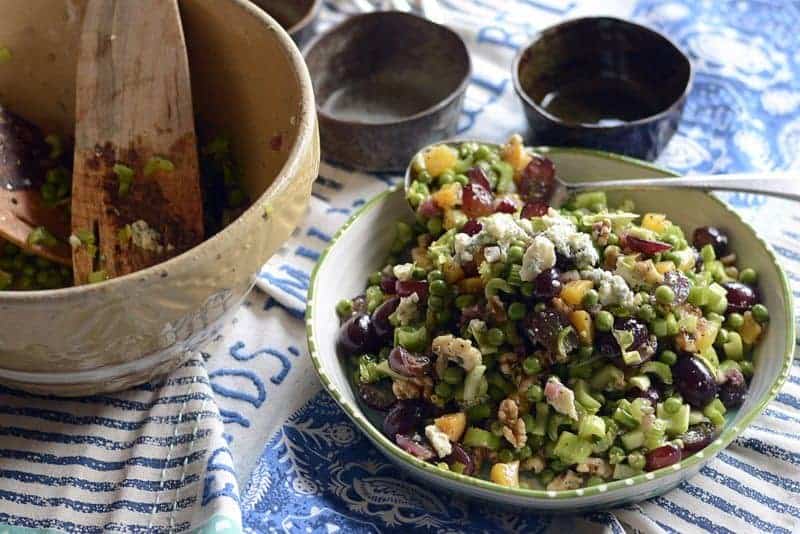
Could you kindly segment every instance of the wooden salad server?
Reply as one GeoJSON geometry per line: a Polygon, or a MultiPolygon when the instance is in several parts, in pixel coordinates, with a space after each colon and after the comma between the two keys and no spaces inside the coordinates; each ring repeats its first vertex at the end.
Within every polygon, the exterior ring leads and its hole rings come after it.
{"type": "Polygon", "coordinates": [[[76,132],[72,195],[72,224],[73,264],[76,285],[99,281],[133,272],[161,262],[198,244],[203,238],[203,216],[188,60],[177,0],[88,0],[81,31],[77,73],[76,132]]]}

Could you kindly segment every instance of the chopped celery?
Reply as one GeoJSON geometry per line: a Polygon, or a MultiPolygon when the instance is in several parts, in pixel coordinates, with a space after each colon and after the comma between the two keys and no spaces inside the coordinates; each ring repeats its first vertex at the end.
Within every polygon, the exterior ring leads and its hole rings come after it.
{"type": "Polygon", "coordinates": [[[614,445],[609,451],[608,455],[609,463],[613,465],[619,464],[625,460],[626,456],[625,452],[620,448],[614,445]]]}
{"type": "Polygon", "coordinates": [[[575,381],[574,390],[576,402],[582,406],[588,414],[595,414],[601,409],[602,405],[590,395],[587,384],[585,380],[580,379],[575,381]]]}
{"type": "Polygon", "coordinates": [[[666,409],[664,403],[658,403],[656,410],[656,414],[658,419],[665,421],[666,425],[665,430],[668,436],[673,437],[680,435],[687,431],[690,423],[690,418],[691,410],[689,404],[682,404],[676,412],[670,414],[666,409]]]}
{"type": "MultiPolygon", "coordinates": [[[[598,204],[607,205],[607,200],[606,193],[602,191],[589,191],[591,192],[586,192],[575,195],[571,203],[575,209],[579,209],[583,208],[587,209],[598,204]]],[[[639,217],[637,214],[629,214],[634,216],[632,220],[639,217]]]]}
{"type": "Polygon", "coordinates": [[[649,450],[657,448],[665,443],[665,438],[666,430],[668,425],[666,421],[656,418],[651,424],[649,428],[644,431],[644,438],[645,436],[644,446],[649,450]]]}
{"type": "Polygon", "coordinates": [[[613,416],[614,421],[628,428],[636,428],[639,424],[639,420],[632,415],[631,411],[632,405],[628,400],[622,398],[619,402],[613,416]]]}
{"type": "Polygon", "coordinates": [[[498,179],[496,189],[497,193],[502,194],[513,192],[514,186],[513,175],[514,177],[514,170],[511,165],[503,161],[498,161],[492,164],[492,168],[498,173],[498,179]]]}
{"type": "Polygon", "coordinates": [[[608,364],[598,371],[590,380],[590,384],[592,389],[600,391],[615,390],[622,390],[625,386],[625,379],[623,371],[616,367],[610,364],[608,364]]]}
{"type": "Polygon", "coordinates": [[[726,358],[737,361],[741,361],[744,357],[744,353],[742,340],[740,334],[736,332],[729,332],[727,342],[723,344],[723,348],[726,358]]]}
{"type": "Polygon", "coordinates": [[[554,441],[558,438],[559,432],[559,428],[563,425],[571,425],[572,421],[568,416],[558,413],[554,413],[549,419],[547,427],[547,435],[550,440],[554,441]]]}
{"type": "Polygon", "coordinates": [[[673,379],[670,367],[663,362],[651,360],[642,365],[641,370],[642,374],[652,374],[656,376],[665,384],[673,384],[673,379]]]}
{"type": "Polygon", "coordinates": [[[499,449],[501,441],[499,437],[486,430],[474,427],[468,427],[461,443],[469,447],[483,447],[491,450],[495,450],[499,449]]]}
{"type": "Polygon", "coordinates": [[[592,447],[590,442],[579,437],[571,432],[563,431],[560,435],[553,451],[554,455],[558,457],[565,465],[570,465],[583,462],[591,455],[592,447]]]}
{"type": "Polygon", "coordinates": [[[427,345],[427,331],[425,325],[418,328],[410,327],[399,327],[395,329],[395,333],[394,346],[401,346],[411,351],[416,352],[424,351],[427,345]]]}
{"type": "Polygon", "coordinates": [[[629,451],[637,449],[643,446],[644,442],[644,435],[643,431],[636,429],[638,430],[633,430],[622,435],[620,439],[625,450],[629,451]]]}
{"type": "Polygon", "coordinates": [[[549,406],[543,402],[538,402],[535,406],[536,414],[534,426],[526,431],[531,434],[537,436],[543,436],[545,435],[549,417],[549,406]]]}
{"type": "Polygon", "coordinates": [[[631,386],[635,387],[641,391],[647,391],[651,386],[651,382],[648,376],[644,375],[640,375],[634,376],[628,379],[631,386]]]}
{"type": "Polygon", "coordinates": [[[612,478],[616,480],[627,478],[634,476],[639,472],[628,465],[621,463],[616,464],[612,478]]]}
{"type": "Polygon", "coordinates": [[[578,432],[579,436],[584,439],[589,439],[593,437],[604,438],[606,431],[606,426],[604,421],[600,416],[586,414],[580,418],[578,432]]]}

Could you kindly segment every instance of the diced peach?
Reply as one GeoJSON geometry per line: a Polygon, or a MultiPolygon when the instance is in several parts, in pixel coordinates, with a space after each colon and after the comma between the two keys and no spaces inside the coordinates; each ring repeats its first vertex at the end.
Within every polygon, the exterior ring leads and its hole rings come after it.
{"type": "Polygon", "coordinates": [[[461,185],[457,183],[451,183],[443,186],[437,191],[430,196],[439,208],[446,210],[451,209],[461,203],[461,185]]]}
{"type": "Polygon", "coordinates": [[[464,274],[463,270],[459,264],[453,261],[447,261],[442,267],[442,271],[446,282],[451,285],[456,283],[460,281],[464,278],[464,274]]]}
{"type": "Polygon", "coordinates": [[[458,284],[460,293],[475,294],[483,292],[484,288],[482,279],[479,277],[469,277],[461,280],[458,284]]]}
{"type": "Polygon", "coordinates": [[[592,345],[594,337],[594,328],[592,319],[589,313],[583,310],[576,310],[571,312],[569,318],[578,335],[580,342],[584,345],[592,345]]]}
{"type": "Polygon", "coordinates": [[[413,263],[417,266],[424,269],[429,270],[433,268],[433,264],[428,256],[426,246],[420,246],[412,249],[411,252],[413,263]]]}
{"type": "Polygon", "coordinates": [[[458,157],[456,151],[452,148],[446,145],[437,145],[424,154],[425,169],[434,177],[437,177],[444,172],[453,168],[457,162],[458,157]]]}
{"type": "Polygon", "coordinates": [[[514,461],[509,463],[497,463],[492,466],[490,473],[490,477],[491,481],[497,484],[508,487],[519,487],[519,461],[514,461]]]}
{"type": "Polygon", "coordinates": [[[504,145],[502,157],[504,161],[510,164],[516,172],[522,171],[528,164],[532,158],[525,149],[522,138],[519,134],[514,134],[509,139],[506,145],[504,145]]]}
{"type": "Polygon", "coordinates": [[[695,343],[697,352],[702,352],[711,347],[716,339],[719,329],[716,323],[707,320],[702,317],[698,319],[695,335],[695,343]]]}
{"type": "Polygon", "coordinates": [[[662,275],[675,269],[675,264],[671,261],[663,261],[655,263],[656,270],[662,275]]]}
{"type": "Polygon", "coordinates": [[[664,214],[654,213],[648,213],[643,216],[642,223],[642,227],[652,231],[658,234],[660,234],[668,228],[671,224],[664,214]]]}
{"type": "Polygon", "coordinates": [[[748,311],[744,313],[744,322],[739,332],[743,342],[749,345],[753,345],[759,338],[762,332],[762,327],[752,316],[751,312],[748,311]]]}
{"type": "Polygon", "coordinates": [[[572,306],[579,306],[581,303],[586,293],[593,288],[593,282],[588,280],[577,280],[568,282],[563,288],[560,294],[560,297],[563,301],[572,306]]]}
{"type": "Polygon", "coordinates": [[[442,432],[447,435],[451,442],[458,442],[465,431],[466,425],[466,415],[462,412],[456,412],[458,413],[447,414],[437,418],[434,421],[435,426],[442,432]]]}

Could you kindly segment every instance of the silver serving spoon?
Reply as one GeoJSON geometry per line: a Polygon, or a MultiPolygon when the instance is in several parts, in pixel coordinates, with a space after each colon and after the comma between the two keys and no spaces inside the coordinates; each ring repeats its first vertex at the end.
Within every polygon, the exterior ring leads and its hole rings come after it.
{"type": "MultiPolygon", "coordinates": [[[[613,179],[584,182],[568,182],[555,175],[556,186],[549,203],[553,206],[559,206],[574,193],[591,190],[636,189],[646,188],[655,190],[665,188],[683,188],[708,191],[735,191],[770,195],[800,202],[800,176],[783,172],[754,172],[748,173],[721,175],[691,175],[687,176],[631,179],[613,179]]],[[[434,146],[443,144],[439,142],[422,148],[411,160],[404,177],[406,191],[411,184],[412,165],[417,156],[434,146]]],[[[445,144],[451,145],[475,141],[469,140],[445,141],[445,144]]],[[[480,143],[497,148],[499,145],[491,143],[480,143]]]]}

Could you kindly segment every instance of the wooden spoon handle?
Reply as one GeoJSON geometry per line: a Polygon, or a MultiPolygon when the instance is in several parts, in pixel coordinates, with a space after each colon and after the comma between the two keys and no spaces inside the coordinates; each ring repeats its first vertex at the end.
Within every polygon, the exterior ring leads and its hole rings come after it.
{"type": "Polygon", "coordinates": [[[99,254],[92,255],[89,247],[76,248],[73,257],[76,283],[86,283],[91,272],[103,270],[109,278],[142,269],[185,251],[203,239],[202,208],[188,62],[177,0],[88,0],[83,22],[77,76],[76,133],[74,166],[72,223],[73,233],[94,232],[99,254]],[[160,239],[154,247],[137,246],[120,236],[136,221],[143,221],[160,239]],[[133,171],[131,187],[123,194],[115,164],[121,164],[133,171]],[[170,163],[175,170],[165,170],[164,165],[151,168],[155,157],[170,163]]]}

